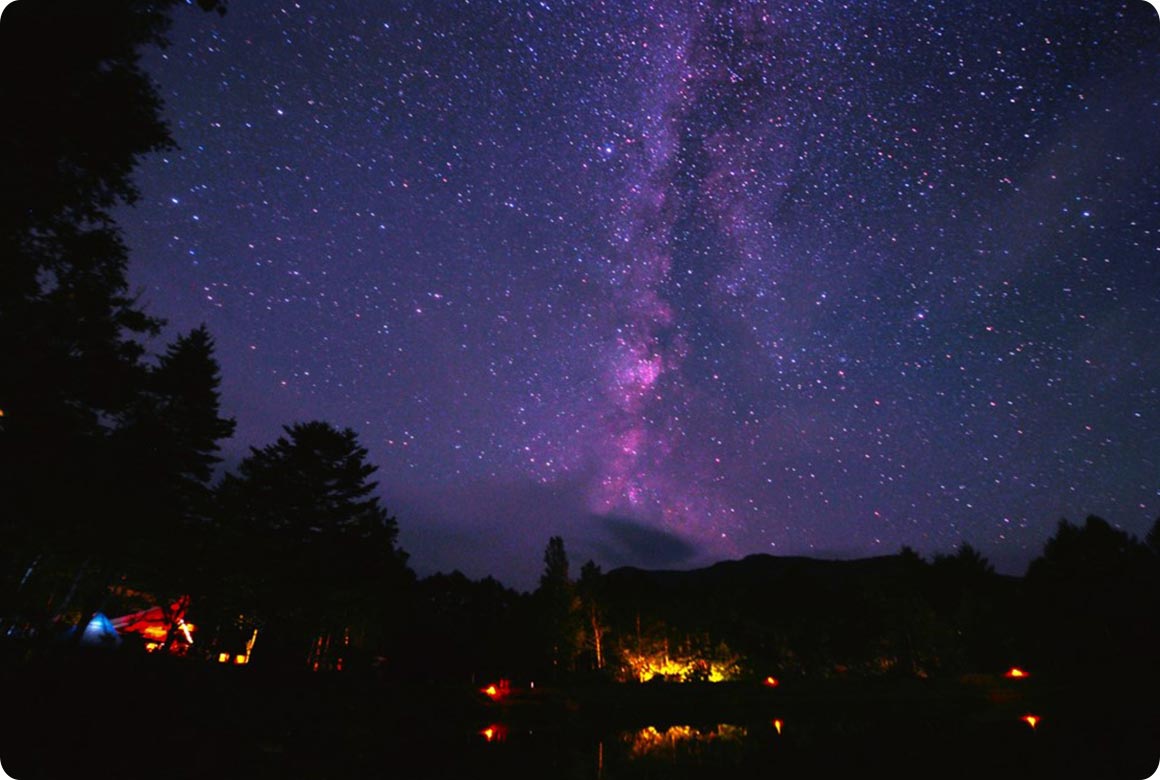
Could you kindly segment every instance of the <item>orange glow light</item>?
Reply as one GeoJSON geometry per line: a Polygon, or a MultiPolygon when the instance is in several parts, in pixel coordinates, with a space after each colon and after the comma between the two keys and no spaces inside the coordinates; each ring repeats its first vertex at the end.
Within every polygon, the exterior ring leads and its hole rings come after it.
{"type": "Polygon", "coordinates": [[[147,625],[141,633],[147,639],[157,641],[162,641],[168,636],[168,630],[167,626],[161,625],[147,625]]]}
{"type": "Polygon", "coordinates": [[[780,719],[773,719],[773,725],[778,734],[781,735],[782,731],[783,721],[780,719]]]}
{"type": "Polygon", "coordinates": [[[506,679],[502,679],[495,683],[490,684],[480,691],[490,698],[497,701],[507,696],[510,692],[510,681],[506,679]]]}
{"type": "Polygon", "coordinates": [[[1026,714],[1020,719],[1030,725],[1032,729],[1035,729],[1041,718],[1038,716],[1030,714],[1026,714]]]}
{"type": "Polygon", "coordinates": [[[231,657],[230,653],[222,652],[224,653],[219,653],[218,658],[218,663],[228,663],[231,657]]]}
{"type": "Polygon", "coordinates": [[[777,687],[781,684],[777,678],[771,676],[767,676],[763,682],[764,685],[772,688],[777,687]]]}
{"type": "Polygon", "coordinates": [[[1003,675],[1007,678],[1023,678],[1028,676],[1027,672],[1017,667],[1013,667],[1003,675]]]}
{"type": "Polygon", "coordinates": [[[244,655],[239,654],[234,657],[234,663],[237,665],[243,665],[248,663],[248,657],[244,655]]]}
{"type": "Polygon", "coordinates": [[[501,724],[491,724],[479,732],[487,742],[496,742],[505,741],[507,734],[507,729],[505,725],[501,724]]]}

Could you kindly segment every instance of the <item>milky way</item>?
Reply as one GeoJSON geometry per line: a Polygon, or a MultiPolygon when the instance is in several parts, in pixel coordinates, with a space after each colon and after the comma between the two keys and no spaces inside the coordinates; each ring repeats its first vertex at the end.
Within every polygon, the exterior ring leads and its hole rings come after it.
{"type": "Polygon", "coordinates": [[[548,536],[562,533],[575,560],[678,567],[755,552],[842,557],[894,553],[905,543],[928,555],[969,541],[1006,571],[1021,572],[1061,519],[1096,514],[1141,535],[1160,512],[1160,19],[1146,2],[1074,3],[450,2],[232,3],[225,18],[180,8],[167,51],[146,54],[180,149],[144,161],[138,176],[143,201],[119,215],[133,252],[133,277],[149,310],[170,320],[169,335],[206,321],[218,342],[227,408],[240,424],[225,453],[231,465],[291,421],[321,418],[355,429],[379,466],[380,489],[419,571],[456,568],[530,587],[548,536]]]}

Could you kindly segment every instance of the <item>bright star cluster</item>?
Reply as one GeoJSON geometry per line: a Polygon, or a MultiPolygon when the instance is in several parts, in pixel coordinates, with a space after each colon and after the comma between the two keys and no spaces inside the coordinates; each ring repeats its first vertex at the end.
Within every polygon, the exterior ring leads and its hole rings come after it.
{"type": "Polygon", "coordinates": [[[1005,571],[1020,573],[1061,519],[1094,513],[1141,535],[1160,512],[1160,18],[1144,0],[1117,3],[690,1],[347,2],[234,2],[224,17],[180,10],[167,49],[147,54],[179,149],[146,160],[138,174],[143,200],[121,214],[144,304],[179,331],[206,322],[217,339],[227,411],[239,420],[229,462],[274,439],[283,423],[318,418],[354,428],[378,465],[380,487],[415,564],[533,584],[547,536],[562,532],[578,560],[676,567],[755,552],[833,556],[945,551],[969,541],[1005,571]]]}

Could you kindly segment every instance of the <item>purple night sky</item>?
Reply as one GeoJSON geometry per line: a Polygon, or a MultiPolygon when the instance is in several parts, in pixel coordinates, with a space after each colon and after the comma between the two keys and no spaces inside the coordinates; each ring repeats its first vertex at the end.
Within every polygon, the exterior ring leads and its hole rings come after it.
{"type": "Polygon", "coordinates": [[[848,557],[895,553],[906,543],[925,555],[971,542],[1004,572],[1022,573],[1061,519],[1097,514],[1141,537],[1160,511],[1160,19],[1144,0],[1117,2],[616,2],[595,0],[282,3],[235,1],[224,17],[178,8],[168,50],[147,52],[179,150],[148,158],[138,170],[141,202],[118,213],[132,252],[132,280],[149,312],[169,319],[166,338],[205,322],[217,340],[225,409],[239,424],[224,453],[229,468],[292,422],[319,419],[355,429],[377,466],[382,497],[419,574],[455,568],[524,589],[534,586],[549,535],[563,534],[572,563],[682,568],[752,553],[848,557]]]}

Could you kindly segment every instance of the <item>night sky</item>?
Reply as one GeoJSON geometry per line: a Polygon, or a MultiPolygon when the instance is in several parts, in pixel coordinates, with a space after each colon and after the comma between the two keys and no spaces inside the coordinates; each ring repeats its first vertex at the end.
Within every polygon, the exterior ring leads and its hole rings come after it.
{"type": "Polygon", "coordinates": [[[549,535],[563,534],[572,563],[683,568],[756,552],[841,558],[896,553],[904,543],[927,555],[972,543],[1002,571],[1021,574],[1060,521],[1096,514],[1141,537],[1160,511],[1160,18],[1144,0],[1117,2],[571,2],[236,2],[224,17],[179,7],[168,50],[147,52],[179,150],[147,158],[139,169],[140,203],[117,214],[132,251],[132,282],[149,312],[169,319],[166,338],[205,322],[217,340],[225,410],[239,425],[224,451],[227,468],[298,420],[323,419],[355,429],[377,466],[381,495],[419,574],[455,569],[533,588],[549,535]]]}

